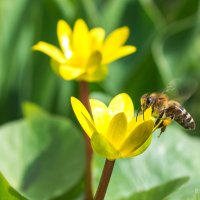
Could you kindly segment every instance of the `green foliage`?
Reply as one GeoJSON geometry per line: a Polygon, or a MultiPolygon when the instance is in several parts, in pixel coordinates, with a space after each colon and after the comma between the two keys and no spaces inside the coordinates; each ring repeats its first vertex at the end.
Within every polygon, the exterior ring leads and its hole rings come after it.
{"type": "Polygon", "coordinates": [[[15,191],[9,184],[2,175],[1,173],[0,175],[0,196],[2,200],[26,200],[26,198],[25,198],[15,191]]]}
{"type": "MultiPolygon", "coordinates": [[[[0,170],[14,188],[31,199],[56,199],[60,200],[69,199],[83,199],[84,185],[83,181],[84,171],[84,147],[82,135],[76,127],[68,118],[74,119],[70,103],[70,96],[77,96],[78,92],[77,83],[63,81],[50,70],[49,58],[42,54],[31,50],[32,45],[41,40],[58,45],[56,33],[56,23],[61,17],[71,24],[79,17],[83,18],[89,23],[90,27],[97,26],[102,26],[109,32],[117,27],[126,25],[130,27],[131,34],[128,43],[136,45],[138,49],[136,53],[111,64],[109,68],[110,72],[106,80],[100,83],[90,84],[91,96],[108,102],[112,96],[121,92],[126,92],[133,98],[136,109],[139,108],[139,99],[143,93],[163,90],[168,82],[178,78],[184,80],[189,78],[197,87],[193,95],[185,104],[197,123],[196,131],[188,136],[176,127],[169,128],[160,139],[155,138],[150,149],[141,156],[131,159],[118,161],[108,190],[107,199],[133,198],[142,199],[146,194],[154,196],[154,192],[158,192],[163,198],[174,192],[168,199],[197,199],[199,195],[199,152],[200,140],[196,137],[190,137],[200,135],[200,103],[200,70],[199,66],[200,50],[200,9],[199,0],[178,0],[174,1],[156,0],[68,0],[18,0],[12,1],[0,0],[0,129],[0,170]],[[189,176],[190,180],[183,187],[179,188],[184,182],[184,176],[189,176]],[[21,104],[28,101],[34,102],[36,104],[25,103],[21,112],[21,104]],[[37,105],[45,108],[48,112],[42,110],[37,105]],[[56,116],[48,114],[53,112],[56,116]],[[21,119],[23,115],[26,119],[21,119]]],[[[94,167],[94,188],[96,188],[102,168],[101,160],[95,158],[94,167]]],[[[1,191],[10,195],[7,183],[1,178],[1,182],[4,186],[0,187],[1,191]]]]}
{"type": "Polygon", "coordinates": [[[184,178],[179,178],[168,182],[164,184],[162,184],[158,186],[153,188],[146,191],[144,191],[138,192],[127,198],[123,198],[123,200],[138,200],[138,199],[142,200],[146,200],[146,199],[150,200],[154,200],[156,196],[157,199],[163,199],[167,197],[169,195],[174,191],[187,182],[190,179],[187,177],[182,177],[184,178]]]}

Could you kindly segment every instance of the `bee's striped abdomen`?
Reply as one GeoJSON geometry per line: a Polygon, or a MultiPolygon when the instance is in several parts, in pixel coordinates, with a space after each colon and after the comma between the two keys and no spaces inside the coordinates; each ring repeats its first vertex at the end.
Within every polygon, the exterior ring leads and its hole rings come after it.
{"type": "Polygon", "coordinates": [[[170,114],[168,113],[172,113],[174,114],[174,120],[178,123],[183,127],[186,129],[191,129],[191,130],[195,129],[195,125],[196,126],[194,121],[191,115],[190,116],[190,112],[189,114],[186,109],[179,105],[174,105],[168,108],[169,112],[166,113],[170,114]],[[173,112],[172,111],[173,109],[173,112]]]}

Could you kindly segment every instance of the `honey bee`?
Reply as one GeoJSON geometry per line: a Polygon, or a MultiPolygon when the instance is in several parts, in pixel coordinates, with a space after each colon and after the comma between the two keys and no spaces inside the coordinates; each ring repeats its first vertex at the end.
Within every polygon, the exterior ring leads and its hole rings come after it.
{"type": "Polygon", "coordinates": [[[141,98],[141,108],[143,112],[148,108],[151,106],[152,108],[152,115],[157,119],[154,125],[159,127],[157,128],[161,128],[161,131],[159,136],[163,133],[168,125],[174,120],[179,124],[186,129],[194,130],[196,125],[195,126],[195,122],[190,114],[186,110],[186,109],[182,107],[180,103],[174,100],[169,99],[169,98],[166,94],[162,93],[153,93],[149,94],[144,94],[141,98]]]}

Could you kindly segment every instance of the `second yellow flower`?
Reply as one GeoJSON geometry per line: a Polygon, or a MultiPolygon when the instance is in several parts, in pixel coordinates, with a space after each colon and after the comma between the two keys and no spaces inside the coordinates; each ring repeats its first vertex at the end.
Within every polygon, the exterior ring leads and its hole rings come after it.
{"type": "Polygon", "coordinates": [[[99,81],[104,79],[107,74],[108,70],[107,65],[108,64],[120,58],[135,52],[137,47],[130,45],[123,46],[127,40],[129,35],[129,31],[128,27],[122,27],[115,30],[109,35],[105,38],[105,31],[102,27],[97,27],[89,30],[87,25],[82,19],[78,19],[75,23],[73,30],[71,28],[68,23],[63,20],[59,20],[57,26],[57,35],[61,50],[55,46],[42,41],[33,46],[33,50],[41,51],[46,54],[52,58],[52,65],[55,72],[65,80],[70,80],[99,81]]]}

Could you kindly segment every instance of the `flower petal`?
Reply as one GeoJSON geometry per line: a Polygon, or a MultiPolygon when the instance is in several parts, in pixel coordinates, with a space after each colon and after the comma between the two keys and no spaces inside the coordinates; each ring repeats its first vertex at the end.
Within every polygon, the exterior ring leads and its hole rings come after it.
{"type": "Polygon", "coordinates": [[[63,79],[67,80],[71,80],[75,79],[84,73],[85,73],[85,69],[77,68],[76,68],[72,66],[64,65],[60,65],[59,68],[59,74],[63,79]]]}
{"type": "Polygon", "coordinates": [[[121,46],[127,41],[129,34],[129,28],[125,26],[126,27],[122,27],[115,30],[109,34],[104,43],[102,51],[104,51],[106,55],[110,55],[109,54],[114,52],[115,50],[121,46]]]}
{"type": "Polygon", "coordinates": [[[145,143],[136,150],[131,153],[130,153],[129,157],[133,157],[143,153],[149,146],[151,143],[152,139],[152,135],[150,135],[150,136],[145,142],[145,143]]]}
{"type": "Polygon", "coordinates": [[[105,65],[98,65],[100,66],[96,67],[94,71],[93,70],[91,74],[91,71],[88,71],[88,72],[84,74],[79,77],[79,80],[84,80],[90,82],[102,81],[106,76],[108,73],[108,67],[105,65]]]}
{"type": "Polygon", "coordinates": [[[55,46],[42,41],[39,42],[31,48],[34,50],[40,51],[44,53],[52,58],[56,61],[60,63],[65,63],[66,61],[64,54],[55,46]]]}
{"type": "Polygon", "coordinates": [[[127,45],[128,46],[124,46],[119,48],[107,56],[104,54],[102,63],[105,64],[111,63],[112,62],[118,59],[126,56],[135,52],[136,51],[136,47],[135,46],[127,45]]]}
{"type": "Polygon", "coordinates": [[[59,20],[57,26],[57,34],[59,42],[60,45],[63,51],[66,58],[68,59],[72,57],[71,43],[71,39],[72,31],[70,27],[67,22],[66,22],[63,20],[59,20]]]}
{"type": "Polygon", "coordinates": [[[106,136],[112,145],[117,149],[121,146],[121,142],[122,144],[124,138],[126,138],[127,134],[127,119],[124,113],[118,113],[118,114],[114,116],[110,122],[107,132],[106,136]]]}
{"type": "Polygon", "coordinates": [[[103,79],[107,74],[107,67],[105,67],[101,65],[101,61],[102,57],[100,52],[98,51],[94,51],[96,52],[93,52],[88,61],[86,68],[86,73],[81,76],[80,79],[88,81],[98,81],[103,79]]]}
{"type": "Polygon", "coordinates": [[[123,157],[129,157],[131,154],[142,146],[150,136],[152,133],[152,132],[154,125],[154,121],[152,120],[148,120],[146,121],[145,121],[136,127],[129,135],[125,140],[120,148],[119,152],[120,151],[122,153],[123,157]]]}
{"type": "Polygon", "coordinates": [[[121,112],[124,112],[127,118],[128,122],[133,118],[134,108],[133,103],[131,99],[128,94],[124,93],[122,93],[118,95],[113,98],[109,105],[109,107],[108,107],[112,114],[114,115],[121,112]]]}
{"type": "Polygon", "coordinates": [[[81,19],[78,19],[75,23],[73,33],[73,51],[78,55],[79,59],[82,59],[83,61],[83,62],[89,57],[90,53],[90,40],[88,27],[86,23],[81,19]]]}
{"type": "Polygon", "coordinates": [[[116,159],[120,157],[120,152],[117,151],[104,136],[97,133],[94,133],[92,136],[91,140],[91,144],[93,148],[94,151],[101,156],[106,158],[110,160],[112,160],[116,159]]]}
{"type": "Polygon", "coordinates": [[[138,124],[136,120],[136,117],[134,117],[128,124],[128,131],[129,133],[133,131],[133,130],[138,124]]]}
{"type": "Polygon", "coordinates": [[[92,112],[92,114],[95,126],[99,134],[100,132],[102,135],[107,132],[108,126],[110,119],[110,118],[107,106],[102,102],[98,100],[94,99],[90,99],[90,104],[92,112]]]}
{"type": "Polygon", "coordinates": [[[91,45],[92,43],[91,48],[92,48],[91,51],[100,50],[103,44],[103,42],[105,35],[105,30],[102,28],[99,27],[91,29],[90,33],[91,45]]]}
{"type": "Polygon", "coordinates": [[[98,51],[94,51],[96,52],[93,52],[90,56],[88,60],[87,66],[88,70],[90,68],[91,70],[92,68],[94,72],[95,68],[99,67],[101,63],[102,57],[101,53],[98,51]]]}
{"type": "Polygon", "coordinates": [[[82,101],[80,101],[74,97],[71,97],[71,102],[73,110],[78,120],[82,127],[89,137],[90,139],[95,131],[96,132],[97,132],[93,122],[92,118],[84,106],[81,102],[82,101]]]}

